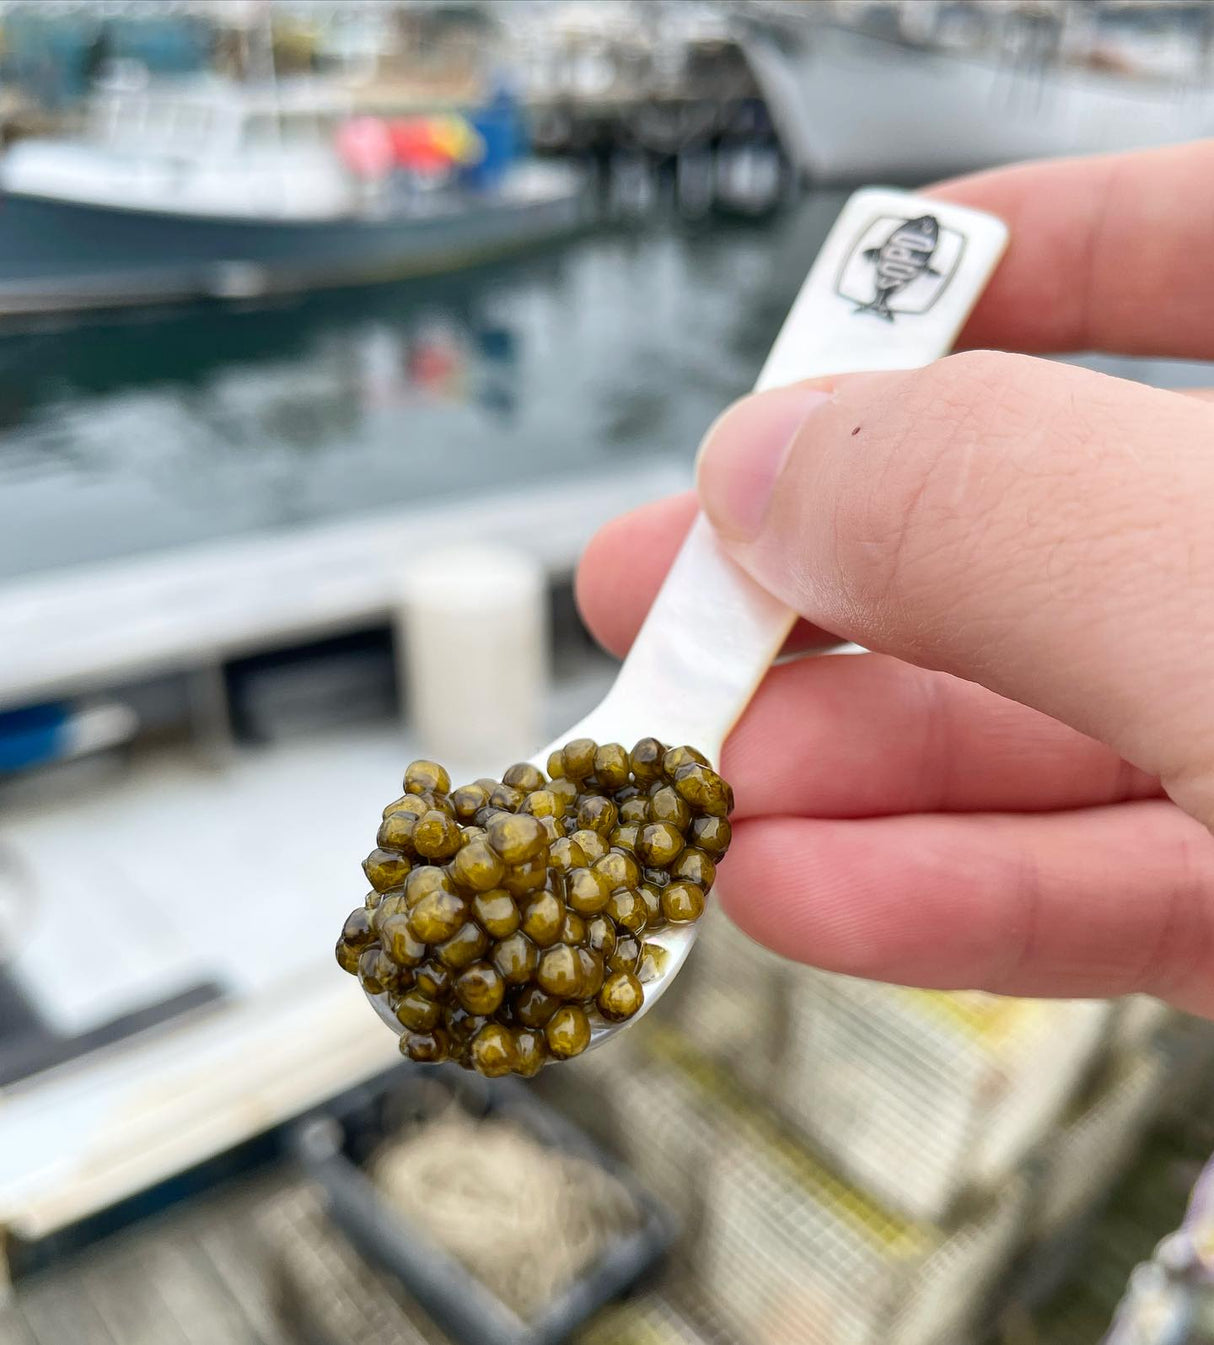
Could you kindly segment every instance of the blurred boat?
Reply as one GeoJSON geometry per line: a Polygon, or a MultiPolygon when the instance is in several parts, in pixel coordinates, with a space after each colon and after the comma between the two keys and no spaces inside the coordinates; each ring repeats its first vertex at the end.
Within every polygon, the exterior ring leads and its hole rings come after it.
{"type": "Polygon", "coordinates": [[[338,89],[319,80],[285,80],[261,85],[193,78],[101,92],[92,102],[80,138],[21,141],[0,162],[0,314],[101,307],[203,297],[238,298],[387,279],[454,268],[573,232],[584,218],[581,175],[569,167],[520,159],[488,165],[424,163],[418,171],[400,171],[394,161],[393,127],[370,119],[355,119],[338,89]]]}
{"type": "MultiPolygon", "coordinates": [[[[1155,44],[1134,33],[1114,51],[1098,26],[1072,33],[1062,17],[1052,24],[1048,15],[1010,13],[1000,25],[1000,11],[973,10],[974,22],[983,24],[964,45],[946,41],[944,31],[912,36],[903,24],[881,33],[839,22],[789,21],[787,9],[767,7],[760,14],[775,21],[755,24],[742,43],[787,155],[804,177],[822,183],[866,180],[919,181],[1016,161],[1050,156],[1111,152],[1191,140],[1214,133],[1214,86],[1205,67],[1206,49],[1196,30],[1177,49],[1184,59],[1161,64],[1155,44]]],[[[906,9],[905,17],[921,19],[933,12],[926,6],[906,9]]]]}

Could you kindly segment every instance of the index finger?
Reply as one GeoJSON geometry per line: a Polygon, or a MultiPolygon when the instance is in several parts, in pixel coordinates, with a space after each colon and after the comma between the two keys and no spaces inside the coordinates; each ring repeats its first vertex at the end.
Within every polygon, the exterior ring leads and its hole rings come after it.
{"type": "Polygon", "coordinates": [[[1183,358],[1214,357],[1214,269],[1207,263],[1214,249],[1214,140],[1126,154],[1028,164],[986,172],[937,185],[927,194],[994,213],[1010,226],[1009,250],[965,329],[960,345],[1036,353],[1092,350],[1183,358]]]}
{"type": "MultiPolygon", "coordinates": [[[[608,522],[594,535],[583,554],[576,576],[577,605],[589,629],[606,649],[620,658],[628,651],[696,515],[698,503],[692,491],[652,501],[608,522]]],[[[824,648],[841,643],[839,638],[804,621],[797,622],[785,647],[785,653],[824,648]]]]}

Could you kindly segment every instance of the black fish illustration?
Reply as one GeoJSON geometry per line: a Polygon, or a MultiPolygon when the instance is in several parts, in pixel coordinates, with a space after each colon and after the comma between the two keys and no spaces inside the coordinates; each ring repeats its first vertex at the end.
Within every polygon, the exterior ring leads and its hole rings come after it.
{"type": "Polygon", "coordinates": [[[940,275],[929,265],[939,241],[939,223],[935,217],[928,215],[899,223],[880,247],[866,250],[863,256],[875,264],[875,297],[854,311],[871,313],[893,322],[894,313],[889,306],[889,298],[921,274],[940,275]]]}

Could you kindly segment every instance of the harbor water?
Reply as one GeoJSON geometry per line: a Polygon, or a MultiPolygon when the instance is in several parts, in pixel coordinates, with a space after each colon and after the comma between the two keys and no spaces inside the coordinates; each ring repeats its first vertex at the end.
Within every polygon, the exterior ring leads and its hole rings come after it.
{"type": "MultiPolygon", "coordinates": [[[[316,294],[271,304],[160,308],[80,319],[59,317],[0,332],[0,580],[345,517],[368,511],[626,471],[630,463],[666,460],[688,465],[703,432],[726,403],[750,389],[762,359],[846,193],[819,190],[762,219],[741,220],[708,213],[693,222],[663,204],[652,184],[624,172],[617,180],[631,213],[540,253],[436,278],[316,294]]],[[[1166,383],[1210,381],[1200,368],[1106,359],[1109,371],[1166,383]]]]}
{"type": "Polygon", "coordinates": [[[699,438],[722,406],[751,387],[760,362],[843,197],[829,193],[808,197],[762,222],[707,216],[695,222],[651,204],[644,220],[617,219],[539,254],[429,280],[319,294],[266,307],[205,306],[126,313],[0,333],[0,579],[163,550],[516,486],[549,485],[666,458],[689,464],[699,438]]]}

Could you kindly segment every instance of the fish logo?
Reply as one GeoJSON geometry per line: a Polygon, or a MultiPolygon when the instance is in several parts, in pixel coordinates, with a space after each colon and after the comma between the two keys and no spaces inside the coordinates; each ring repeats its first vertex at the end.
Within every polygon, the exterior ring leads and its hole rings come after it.
{"type": "Polygon", "coordinates": [[[872,300],[857,307],[855,313],[869,312],[892,323],[894,315],[889,306],[889,298],[921,275],[940,276],[930,263],[939,242],[939,222],[934,216],[926,215],[899,224],[880,247],[871,247],[863,251],[864,258],[875,264],[875,293],[872,300]]]}
{"type": "Polygon", "coordinates": [[[857,239],[841,267],[836,289],[840,296],[856,304],[855,314],[870,314],[892,323],[898,314],[923,313],[932,305],[953,276],[964,249],[964,235],[942,226],[936,216],[926,215],[911,219],[882,217],[870,222],[857,239]]]}

